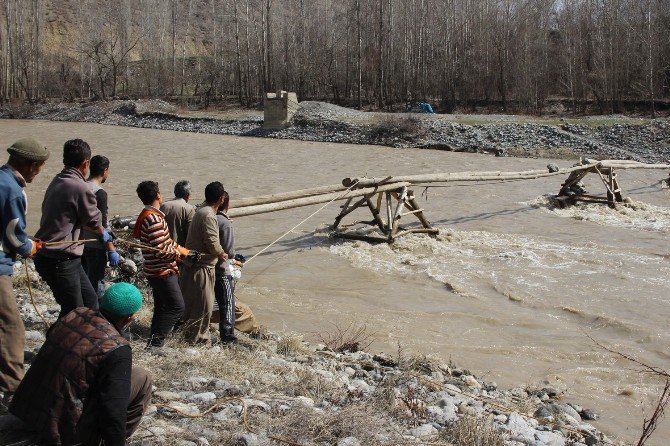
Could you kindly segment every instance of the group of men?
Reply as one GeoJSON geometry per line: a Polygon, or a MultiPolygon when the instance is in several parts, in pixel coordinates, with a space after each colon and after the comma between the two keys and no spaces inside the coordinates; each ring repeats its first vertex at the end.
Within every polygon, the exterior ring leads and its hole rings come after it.
{"type": "Polygon", "coordinates": [[[191,187],[187,181],[180,181],[175,187],[175,199],[164,203],[158,183],[151,181],[143,181],[137,187],[137,194],[145,207],[138,217],[134,227],[133,236],[141,241],[144,260],[144,273],[152,289],[154,300],[154,308],[149,346],[158,350],[164,345],[166,338],[177,325],[183,324],[186,338],[190,343],[211,343],[209,331],[215,300],[218,305],[220,317],[219,329],[222,343],[234,343],[237,339],[234,333],[235,315],[234,283],[231,268],[234,261],[232,224],[227,215],[230,199],[221,182],[212,182],[205,187],[205,202],[197,211],[189,202],[191,187]]]}
{"type": "MultiPolygon", "coordinates": [[[[24,189],[40,172],[49,156],[49,150],[34,139],[22,139],[8,147],[9,160],[0,170],[0,387],[3,405],[8,406],[10,412],[39,432],[45,441],[56,444],[90,444],[123,445],[137,426],[150,400],[152,381],[147,371],[132,366],[132,355],[125,330],[142,304],[141,292],[129,283],[117,283],[106,288],[104,281],[106,266],[117,266],[121,258],[115,249],[115,236],[109,228],[107,194],[102,187],[109,174],[110,160],[100,154],[92,157],[90,146],[81,139],[68,140],[63,147],[63,168],[50,183],[45,193],[39,229],[32,239],[26,233],[27,198],[24,189]],[[50,288],[61,309],[58,320],[47,332],[47,338],[28,371],[24,373],[25,330],[13,291],[11,278],[17,256],[32,257],[37,271],[50,288]]],[[[249,308],[235,302],[233,276],[233,227],[227,214],[230,199],[221,182],[209,183],[205,189],[205,202],[198,210],[188,203],[191,191],[187,180],[176,183],[174,200],[163,202],[158,183],[144,180],[137,186],[137,195],[145,206],[137,219],[133,233],[141,247],[144,260],[143,272],[153,290],[154,306],[148,348],[160,353],[167,337],[181,324],[187,340],[193,343],[210,343],[209,330],[215,303],[219,306],[221,342],[235,343],[234,327],[251,334],[261,331],[249,308]]]]}

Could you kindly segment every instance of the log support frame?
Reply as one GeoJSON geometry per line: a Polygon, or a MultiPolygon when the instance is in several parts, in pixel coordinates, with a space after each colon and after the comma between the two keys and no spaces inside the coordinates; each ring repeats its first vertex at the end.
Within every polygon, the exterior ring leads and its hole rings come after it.
{"type": "Polygon", "coordinates": [[[424,210],[420,208],[415,198],[413,191],[402,185],[399,189],[369,193],[357,201],[347,200],[343,206],[332,227],[334,237],[355,240],[361,240],[373,243],[392,243],[398,238],[411,233],[421,233],[433,236],[438,234],[439,230],[433,227],[424,214],[424,210]],[[373,220],[369,222],[360,222],[378,226],[377,227],[381,234],[365,235],[340,229],[340,225],[343,219],[357,209],[366,206],[372,214],[373,220]],[[417,228],[406,228],[401,225],[401,220],[410,216],[416,217],[422,226],[417,228]]]}
{"type": "Polygon", "coordinates": [[[558,202],[560,207],[566,207],[580,201],[582,202],[601,203],[608,204],[609,207],[616,208],[617,203],[622,203],[624,200],[617,178],[617,174],[614,167],[604,167],[594,164],[591,168],[572,172],[567,179],[562,185],[557,197],[558,202]],[[579,184],[589,173],[594,173],[598,175],[605,187],[606,192],[604,197],[575,192],[571,189],[579,184]]]}

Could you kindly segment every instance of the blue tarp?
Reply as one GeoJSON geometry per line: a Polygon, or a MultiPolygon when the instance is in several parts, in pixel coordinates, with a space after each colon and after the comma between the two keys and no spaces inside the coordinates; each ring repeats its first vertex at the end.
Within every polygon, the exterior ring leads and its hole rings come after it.
{"type": "Polygon", "coordinates": [[[425,102],[414,102],[416,103],[407,104],[406,109],[405,107],[405,112],[410,113],[425,113],[434,114],[432,107],[429,103],[425,102]]]}

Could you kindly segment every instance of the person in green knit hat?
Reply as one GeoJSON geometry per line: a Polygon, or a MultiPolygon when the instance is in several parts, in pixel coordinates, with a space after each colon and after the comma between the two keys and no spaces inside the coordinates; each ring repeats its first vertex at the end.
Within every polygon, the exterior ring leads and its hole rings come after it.
{"type": "Polygon", "coordinates": [[[68,444],[99,445],[102,441],[107,446],[123,446],[138,426],[151,400],[152,380],[147,370],[132,366],[132,352],[129,343],[121,334],[142,307],[142,295],[136,287],[128,283],[115,283],[106,290],[99,309],[83,307],[76,308],[60,319],[49,329],[46,340],[18,388],[10,405],[10,412],[39,433],[42,440],[49,444],[68,444]]]}

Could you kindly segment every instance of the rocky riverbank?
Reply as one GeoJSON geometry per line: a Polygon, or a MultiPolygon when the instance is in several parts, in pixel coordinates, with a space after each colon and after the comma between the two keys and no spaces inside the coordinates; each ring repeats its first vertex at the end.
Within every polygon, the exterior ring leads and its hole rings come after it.
{"type": "Polygon", "coordinates": [[[65,103],[6,105],[0,106],[0,119],[42,119],[58,121],[73,121],[190,132],[358,144],[377,144],[401,148],[410,147],[495,154],[501,156],[572,158],[583,156],[606,158],[629,159],[646,162],[664,162],[670,159],[670,119],[645,120],[620,117],[604,117],[600,119],[545,119],[506,115],[436,115],[363,112],[320,102],[302,102],[291,127],[281,130],[262,129],[262,114],[245,118],[228,119],[224,116],[208,117],[204,114],[179,114],[173,106],[162,101],[113,101],[101,103],[65,103]]]}
{"type": "MultiPolygon", "coordinates": [[[[321,344],[305,343],[300,335],[288,333],[260,341],[243,336],[236,346],[191,347],[174,338],[161,355],[152,354],[144,349],[151,312],[151,296],[145,296],[147,301],[132,329],[133,337],[134,363],[151,371],[155,385],[153,404],[132,440],[134,444],[163,444],[184,446],[223,445],[392,445],[571,446],[618,445],[588,423],[597,418],[597,411],[562,401],[569,391],[544,384],[503,389],[468,370],[435,357],[411,354],[399,346],[397,352],[373,354],[358,349],[365,346],[365,337],[360,330],[321,334],[321,344]]],[[[18,266],[14,280],[20,310],[26,323],[27,361],[44,341],[45,324],[43,318],[53,324],[59,310],[47,288],[32,269],[27,279],[24,268],[18,266]],[[37,306],[32,305],[27,289],[28,279],[33,285],[37,306]]],[[[27,433],[0,427],[0,443],[5,444],[27,439],[27,433]]]]}

